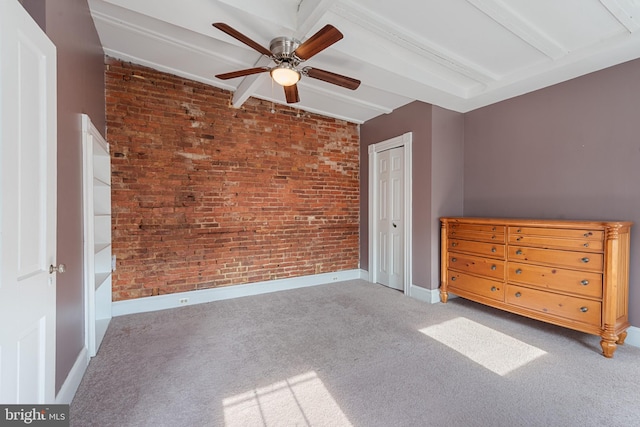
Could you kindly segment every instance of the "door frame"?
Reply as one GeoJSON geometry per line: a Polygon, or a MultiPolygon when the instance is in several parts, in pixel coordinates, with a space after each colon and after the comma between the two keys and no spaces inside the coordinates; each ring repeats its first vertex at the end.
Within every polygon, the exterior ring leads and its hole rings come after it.
{"type": "Polygon", "coordinates": [[[408,132],[401,135],[369,146],[368,150],[369,182],[368,194],[369,198],[368,210],[369,228],[368,256],[369,282],[377,283],[377,259],[375,255],[379,248],[377,228],[378,212],[377,208],[379,203],[377,183],[378,173],[377,162],[379,153],[393,148],[404,147],[404,231],[403,259],[404,263],[403,286],[405,295],[409,296],[412,282],[412,242],[411,238],[412,220],[412,132],[408,132]]]}

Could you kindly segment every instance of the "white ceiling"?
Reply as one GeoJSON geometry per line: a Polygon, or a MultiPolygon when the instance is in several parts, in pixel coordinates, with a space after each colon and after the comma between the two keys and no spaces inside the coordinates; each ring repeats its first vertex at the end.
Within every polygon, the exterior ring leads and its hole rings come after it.
{"type": "Polygon", "coordinates": [[[268,73],[225,81],[214,78],[216,74],[270,64],[266,57],[212,26],[212,22],[224,22],[268,49],[271,38],[291,36],[303,41],[326,24],[333,24],[345,37],[303,64],[359,79],[363,84],[354,91],[304,76],[298,84],[301,101],[294,106],[305,110],[358,123],[389,112],[414,100],[418,100],[460,112],[468,111],[620,63],[640,57],[640,0],[182,0],[88,0],[100,39],[107,55],[234,91],[233,105],[239,108],[249,96],[285,104],[283,89],[272,83],[268,73]]]}

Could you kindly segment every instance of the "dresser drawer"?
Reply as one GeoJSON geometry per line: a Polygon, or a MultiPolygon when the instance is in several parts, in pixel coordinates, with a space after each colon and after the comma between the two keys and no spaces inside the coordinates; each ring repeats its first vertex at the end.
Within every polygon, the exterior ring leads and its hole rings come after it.
{"type": "Polygon", "coordinates": [[[591,325],[601,325],[601,303],[598,301],[556,294],[547,292],[509,284],[506,291],[506,302],[509,304],[556,316],[591,325]]]}
{"type": "Polygon", "coordinates": [[[603,356],[612,358],[616,348],[623,340],[625,331],[629,326],[628,311],[630,230],[632,221],[575,221],[558,219],[480,218],[464,217],[441,217],[440,295],[442,302],[447,303],[449,291],[464,298],[545,322],[585,332],[599,335],[603,356]]]}
{"type": "Polygon", "coordinates": [[[505,235],[506,226],[474,224],[451,224],[449,228],[448,237],[451,238],[456,238],[482,241],[486,242],[505,243],[506,238],[505,235]]]}
{"type": "Polygon", "coordinates": [[[460,239],[450,239],[448,243],[449,250],[459,252],[463,252],[496,258],[504,259],[505,255],[505,244],[495,244],[482,242],[462,240],[460,239]]]}
{"type": "Polygon", "coordinates": [[[508,257],[509,261],[524,261],[554,266],[573,268],[584,270],[601,272],[603,268],[603,255],[598,253],[579,252],[517,246],[509,246],[508,257]]]}
{"type": "Polygon", "coordinates": [[[509,234],[509,243],[514,244],[540,247],[545,248],[564,249],[568,250],[587,251],[603,251],[604,247],[604,242],[601,240],[591,240],[586,238],[578,239],[566,239],[555,237],[533,235],[521,234],[509,234]]]}
{"type": "Polygon", "coordinates": [[[449,253],[448,264],[449,268],[464,272],[476,274],[503,281],[505,277],[505,272],[504,261],[500,260],[484,258],[465,254],[451,252],[449,253]]]}
{"type": "Polygon", "coordinates": [[[482,278],[451,270],[448,270],[448,289],[455,293],[456,289],[472,293],[489,298],[501,301],[504,301],[504,286],[502,282],[494,281],[486,278],[482,278]]]}
{"type": "Polygon", "coordinates": [[[562,268],[539,266],[521,263],[511,262],[508,267],[507,280],[511,282],[533,285],[537,287],[571,293],[583,296],[597,298],[603,298],[602,274],[591,272],[562,269],[562,268]]]}
{"type": "Polygon", "coordinates": [[[539,227],[531,227],[509,226],[508,231],[510,236],[515,235],[543,236],[550,237],[573,239],[578,239],[585,238],[591,240],[603,240],[604,236],[604,232],[602,230],[580,229],[551,228],[539,227]]]}

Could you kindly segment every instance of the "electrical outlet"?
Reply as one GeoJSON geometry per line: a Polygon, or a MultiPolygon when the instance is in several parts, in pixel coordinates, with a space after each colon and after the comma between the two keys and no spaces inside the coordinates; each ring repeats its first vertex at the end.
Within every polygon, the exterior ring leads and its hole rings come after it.
{"type": "Polygon", "coordinates": [[[180,298],[179,301],[180,304],[187,304],[188,302],[188,298],[180,298]]]}
{"type": "Polygon", "coordinates": [[[111,270],[114,271],[116,270],[116,255],[114,254],[112,255],[111,266],[111,270]]]}

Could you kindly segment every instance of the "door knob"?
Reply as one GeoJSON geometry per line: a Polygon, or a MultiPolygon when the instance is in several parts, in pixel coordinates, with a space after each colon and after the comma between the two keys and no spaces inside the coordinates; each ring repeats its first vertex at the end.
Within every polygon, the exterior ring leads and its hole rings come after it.
{"type": "Polygon", "coordinates": [[[392,226],[395,228],[398,226],[394,223],[392,223],[392,226]]]}
{"type": "Polygon", "coordinates": [[[63,273],[66,271],[66,267],[65,265],[61,263],[56,268],[54,265],[50,265],[49,269],[49,273],[52,274],[55,272],[59,273],[63,273]]]}

